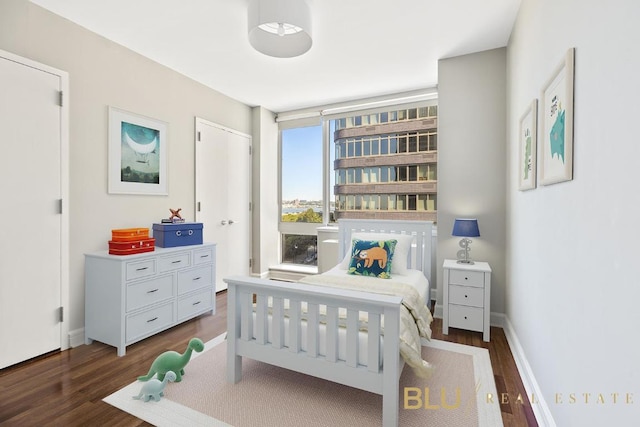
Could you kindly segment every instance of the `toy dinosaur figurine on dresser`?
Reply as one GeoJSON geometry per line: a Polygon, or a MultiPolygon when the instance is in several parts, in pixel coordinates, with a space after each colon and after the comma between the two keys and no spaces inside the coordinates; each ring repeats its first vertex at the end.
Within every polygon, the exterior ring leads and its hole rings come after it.
{"type": "Polygon", "coordinates": [[[143,381],[148,381],[156,374],[159,381],[163,381],[166,373],[172,370],[176,375],[175,382],[180,382],[185,372],[184,368],[190,360],[193,349],[197,352],[203,351],[204,347],[203,341],[198,338],[192,338],[189,342],[186,351],[182,354],[175,351],[167,351],[159,355],[153,362],[147,375],[138,377],[138,380],[143,381]]]}

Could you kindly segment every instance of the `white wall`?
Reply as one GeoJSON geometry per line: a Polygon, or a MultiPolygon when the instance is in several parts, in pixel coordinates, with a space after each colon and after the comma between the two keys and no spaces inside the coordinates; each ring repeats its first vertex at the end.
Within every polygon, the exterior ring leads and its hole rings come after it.
{"type": "Polygon", "coordinates": [[[112,42],[100,37],[25,0],[1,0],[0,5],[0,48],[68,72],[70,77],[70,151],[70,330],[82,329],[84,325],[84,253],[106,249],[113,228],[148,227],[170,213],[168,208],[181,208],[185,218],[194,220],[195,186],[194,116],[198,116],[248,134],[252,134],[251,109],[244,105],[112,42]],[[107,193],[107,161],[108,106],[113,106],[168,122],[169,176],[169,196],[112,195],[107,193]]]}
{"type": "Polygon", "coordinates": [[[639,92],[640,41],[640,3],[636,0],[616,0],[609,2],[574,0],[524,0],[508,47],[508,129],[507,148],[509,161],[507,195],[508,217],[506,261],[507,271],[506,312],[557,426],[636,426],[640,415],[640,347],[637,337],[640,320],[640,295],[638,234],[632,226],[640,217],[640,204],[636,174],[640,152],[637,123],[640,116],[639,92]],[[523,192],[517,190],[517,122],[532,100],[539,97],[542,87],[569,47],[575,47],[575,69],[574,180],[523,192]],[[625,404],[626,393],[634,393],[635,404],[625,404]],[[570,403],[570,393],[575,393],[577,402],[570,403]],[[619,393],[616,404],[613,393],[619,393]],[[587,404],[585,393],[591,394],[587,404]]]}
{"type": "Polygon", "coordinates": [[[438,107],[438,225],[437,272],[438,294],[437,315],[441,315],[442,289],[442,264],[446,258],[456,259],[460,238],[450,236],[455,217],[477,217],[481,236],[473,239],[471,246],[471,259],[489,262],[492,268],[491,312],[504,313],[505,269],[504,265],[505,219],[505,192],[506,156],[505,152],[506,48],[501,48],[447,59],[439,60],[438,107]]]}

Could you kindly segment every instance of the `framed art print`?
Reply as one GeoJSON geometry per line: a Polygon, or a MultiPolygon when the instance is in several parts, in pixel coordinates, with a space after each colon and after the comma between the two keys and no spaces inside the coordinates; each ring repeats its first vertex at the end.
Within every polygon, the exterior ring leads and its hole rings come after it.
{"type": "Polygon", "coordinates": [[[574,48],[570,48],[567,52],[563,61],[556,69],[544,87],[541,96],[541,109],[540,113],[541,127],[541,156],[540,181],[543,186],[573,179],[573,123],[574,89],[574,48]]]}
{"type": "Polygon", "coordinates": [[[167,161],[167,123],[112,107],[109,107],[109,165],[108,192],[114,194],[168,195],[167,161]]]}
{"type": "Polygon", "coordinates": [[[534,99],[520,119],[519,128],[518,148],[519,152],[518,171],[519,181],[519,190],[528,190],[536,188],[537,146],[537,100],[534,99]]]}

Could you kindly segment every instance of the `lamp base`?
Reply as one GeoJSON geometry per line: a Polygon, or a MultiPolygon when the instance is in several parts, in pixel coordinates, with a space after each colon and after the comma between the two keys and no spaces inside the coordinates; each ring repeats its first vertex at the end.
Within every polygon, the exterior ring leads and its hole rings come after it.
{"type": "Polygon", "coordinates": [[[469,245],[472,239],[464,238],[458,243],[462,249],[457,252],[457,263],[462,264],[466,264],[470,265],[475,263],[469,258],[470,249],[469,245]]]}

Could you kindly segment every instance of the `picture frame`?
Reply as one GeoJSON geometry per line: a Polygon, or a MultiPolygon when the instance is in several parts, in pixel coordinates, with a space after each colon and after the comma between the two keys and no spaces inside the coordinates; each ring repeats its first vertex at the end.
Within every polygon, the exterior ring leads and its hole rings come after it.
{"type": "Polygon", "coordinates": [[[168,124],[169,123],[109,106],[109,126],[108,139],[109,155],[108,178],[108,193],[113,194],[162,195],[168,195],[167,146],[167,138],[168,124]]]}
{"type": "Polygon", "coordinates": [[[540,154],[541,166],[539,172],[541,185],[548,185],[571,180],[573,179],[573,145],[574,93],[574,48],[570,48],[566,53],[563,60],[554,71],[542,90],[540,119],[541,123],[541,138],[540,154]]]}
{"type": "Polygon", "coordinates": [[[518,174],[519,190],[523,191],[537,188],[536,187],[537,157],[537,99],[534,99],[520,118],[519,127],[518,147],[519,153],[518,160],[518,174]]]}

